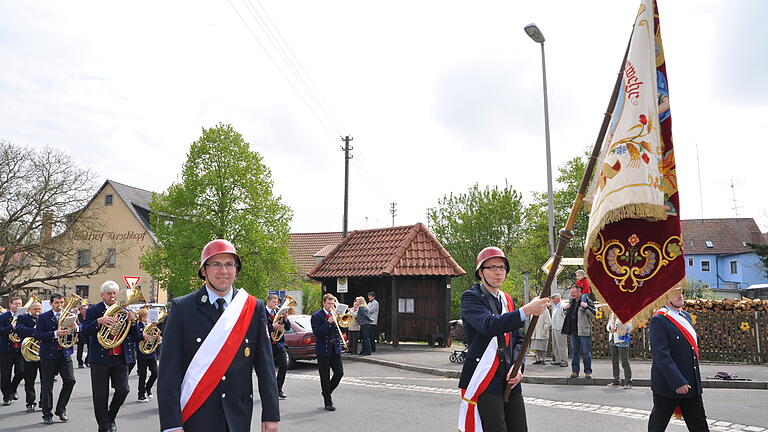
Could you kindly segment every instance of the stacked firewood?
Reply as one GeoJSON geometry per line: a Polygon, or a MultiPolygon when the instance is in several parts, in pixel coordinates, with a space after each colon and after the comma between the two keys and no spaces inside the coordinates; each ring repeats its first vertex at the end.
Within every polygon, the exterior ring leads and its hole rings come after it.
{"type": "Polygon", "coordinates": [[[733,299],[716,300],[704,299],[696,299],[694,300],[686,300],[686,310],[690,311],[697,310],[726,310],[733,311],[737,310],[750,311],[768,311],[768,300],[754,299],[743,299],[739,300],[733,299]]]}

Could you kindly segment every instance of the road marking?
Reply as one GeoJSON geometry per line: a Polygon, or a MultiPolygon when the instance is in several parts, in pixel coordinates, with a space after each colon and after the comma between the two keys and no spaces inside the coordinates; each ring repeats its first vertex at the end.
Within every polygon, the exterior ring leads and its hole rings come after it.
{"type": "MultiPolygon", "coordinates": [[[[590,412],[597,414],[623,417],[643,420],[647,420],[651,411],[623,407],[565,401],[560,401],[529,397],[524,397],[525,404],[545,407],[590,412]]],[[[417,392],[458,396],[460,393],[458,388],[444,388],[384,382],[373,380],[369,378],[343,377],[341,382],[342,384],[385,389],[413,391],[417,392]]],[[[721,421],[714,419],[708,419],[711,431],[724,432],[741,432],[745,431],[756,432],[768,432],[768,428],[757,426],[750,426],[721,421]]],[[[303,380],[320,381],[318,375],[286,374],[286,377],[303,380]]],[[[685,426],[685,421],[672,419],[669,424],[685,426]]],[[[375,377],[379,379],[404,379],[407,377],[375,377]]],[[[437,378],[441,380],[450,380],[445,378],[437,378]]]]}

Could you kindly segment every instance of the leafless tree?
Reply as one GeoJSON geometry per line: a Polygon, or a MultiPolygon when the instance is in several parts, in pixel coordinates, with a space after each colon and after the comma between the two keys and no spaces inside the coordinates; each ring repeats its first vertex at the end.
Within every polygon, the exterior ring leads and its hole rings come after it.
{"type": "Polygon", "coordinates": [[[0,140],[0,295],[24,291],[33,286],[47,285],[57,288],[64,280],[95,275],[104,271],[109,259],[106,251],[87,252],[83,245],[85,237],[103,232],[103,224],[99,214],[93,211],[84,211],[95,189],[94,176],[91,171],[79,167],[67,153],[49,147],[32,148],[15,145],[8,141],[0,140]]]}

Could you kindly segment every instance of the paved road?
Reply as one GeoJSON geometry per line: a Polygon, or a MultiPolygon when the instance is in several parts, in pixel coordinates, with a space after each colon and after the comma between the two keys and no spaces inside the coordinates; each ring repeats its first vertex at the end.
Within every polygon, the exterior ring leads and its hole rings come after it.
{"type": "MultiPolygon", "coordinates": [[[[335,432],[360,428],[372,431],[398,431],[439,432],[455,430],[458,396],[455,380],[357,362],[346,362],[345,379],[334,398],[338,409],[335,413],[323,410],[318,377],[314,363],[301,363],[288,374],[285,389],[290,398],[281,403],[281,431],[335,432]]],[[[590,387],[534,385],[528,383],[525,387],[530,431],[594,431],[596,425],[605,430],[645,431],[648,415],[641,410],[650,410],[650,391],[646,388],[619,390],[590,387]]],[[[40,413],[23,414],[23,404],[17,402],[9,407],[0,407],[0,431],[96,431],[90,396],[90,380],[87,369],[76,369],[77,384],[68,411],[71,419],[68,424],[42,425],[40,413]]],[[[768,405],[768,390],[716,390],[705,392],[705,406],[712,419],[768,428],[768,417],[764,413],[764,407],[768,405]]],[[[133,391],[117,419],[121,431],[155,431],[159,429],[156,400],[146,403],[136,402],[136,374],[129,379],[133,391]]],[[[256,402],[253,430],[258,430],[260,408],[256,402]]],[[[675,432],[686,431],[685,426],[671,425],[668,430],[675,432]]]]}

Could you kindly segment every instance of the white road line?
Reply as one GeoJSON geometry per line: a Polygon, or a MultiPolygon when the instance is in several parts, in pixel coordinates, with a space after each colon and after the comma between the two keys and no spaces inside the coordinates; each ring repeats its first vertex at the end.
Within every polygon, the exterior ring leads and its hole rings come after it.
{"type": "MultiPolygon", "coordinates": [[[[623,407],[565,401],[560,401],[528,397],[524,397],[525,404],[552,408],[591,412],[596,414],[616,416],[643,420],[647,420],[651,411],[623,407]]],[[[444,388],[384,382],[372,380],[368,378],[342,377],[342,384],[375,388],[412,391],[426,393],[451,395],[459,396],[459,388],[444,388]]],[[[711,431],[724,432],[768,432],[768,428],[738,424],[712,419],[708,419],[711,431]]],[[[303,380],[319,381],[319,375],[286,374],[288,378],[303,380]]],[[[672,419],[669,424],[685,426],[685,421],[672,419]]],[[[404,379],[407,377],[374,377],[378,379],[404,379]]]]}

